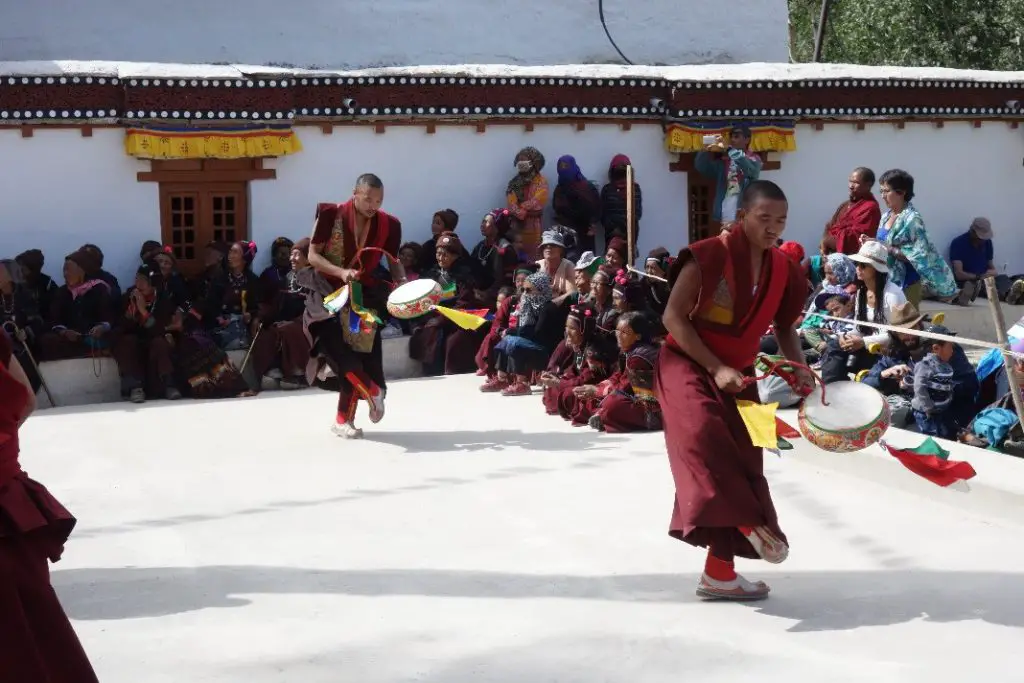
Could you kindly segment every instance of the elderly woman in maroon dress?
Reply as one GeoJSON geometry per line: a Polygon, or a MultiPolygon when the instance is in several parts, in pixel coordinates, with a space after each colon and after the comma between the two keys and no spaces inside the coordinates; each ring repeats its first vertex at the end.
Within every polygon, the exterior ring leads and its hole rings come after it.
{"type": "Polygon", "coordinates": [[[97,677],[51,585],[47,563],[59,561],[66,541],[75,525],[75,519],[43,486],[26,475],[19,464],[19,428],[35,409],[35,400],[23,368],[12,354],[9,338],[0,330],[0,679],[14,683],[96,683],[97,677]]]}
{"type": "Polygon", "coordinates": [[[615,390],[603,398],[597,411],[589,420],[590,427],[611,433],[642,431],[656,431],[662,429],[662,416],[660,407],[654,393],[654,380],[660,348],[653,342],[658,326],[649,312],[630,311],[620,316],[617,322],[616,333],[618,346],[622,354],[622,370],[615,390]]]}
{"type": "Polygon", "coordinates": [[[565,337],[552,354],[547,368],[540,376],[540,383],[544,388],[543,403],[548,414],[558,414],[558,400],[560,392],[568,386],[576,386],[575,382],[586,365],[585,346],[592,336],[596,321],[592,311],[587,305],[571,306],[565,325],[565,337]]]}

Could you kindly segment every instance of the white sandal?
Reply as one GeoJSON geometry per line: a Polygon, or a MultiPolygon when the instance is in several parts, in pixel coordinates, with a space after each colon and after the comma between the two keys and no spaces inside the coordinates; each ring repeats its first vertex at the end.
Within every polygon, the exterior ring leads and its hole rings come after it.
{"type": "Polygon", "coordinates": [[[350,439],[357,439],[363,437],[363,431],[349,422],[342,423],[335,423],[331,429],[334,434],[340,437],[350,439]]]}
{"type": "Polygon", "coordinates": [[[707,600],[755,601],[766,599],[770,592],[769,586],[762,581],[752,582],[737,574],[736,578],[730,581],[720,581],[710,578],[705,572],[701,577],[696,590],[697,596],[707,600]]]}
{"type": "Polygon", "coordinates": [[[745,538],[749,541],[759,556],[766,561],[773,564],[780,564],[787,559],[789,552],[788,545],[779,538],[764,525],[753,529],[750,534],[745,534],[745,538]]]}

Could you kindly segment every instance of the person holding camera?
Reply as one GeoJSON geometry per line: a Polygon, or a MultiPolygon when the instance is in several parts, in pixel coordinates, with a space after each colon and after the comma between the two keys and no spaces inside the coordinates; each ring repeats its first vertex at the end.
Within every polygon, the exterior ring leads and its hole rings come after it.
{"type": "Polygon", "coordinates": [[[748,185],[759,178],[763,163],[759,156],[749,150],[752,137],[750,129],[745,126],[735,126],[731,130],[727,141],[722,135],[704,136],[705,149],[697,154],[694,161],[696,170],[702,175],[717,182],[712,219],[725,228],[735,221],[740,197],[748,185]]]}

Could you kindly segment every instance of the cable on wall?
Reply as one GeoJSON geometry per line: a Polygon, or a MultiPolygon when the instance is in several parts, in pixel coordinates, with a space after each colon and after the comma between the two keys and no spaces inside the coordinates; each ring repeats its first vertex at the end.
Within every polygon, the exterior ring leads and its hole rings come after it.
{"type": "Polygon", "coordinates": [[[604,0],[598,0],[599,14],[600,20],[605,33],[610,43],[625,63],[629,65],[635,65],[632,61],[628,59],[616,43],[611,35],[606,23],[604,12],[604,0]]]}

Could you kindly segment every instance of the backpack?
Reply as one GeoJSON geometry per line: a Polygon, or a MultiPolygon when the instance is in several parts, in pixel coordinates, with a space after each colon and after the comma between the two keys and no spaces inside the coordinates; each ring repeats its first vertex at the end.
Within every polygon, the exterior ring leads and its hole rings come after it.
{"type": "Polygon", "coordinates": [[[1016,413],[1008,409],[999,407],[993,407],[981,411],[975,418],[972,424],[972,431],[978,436],[986,440],[992,448],[999,448],[1009,434],[1011,429],[1017,424],[1018,420],[1016,413]]]}

